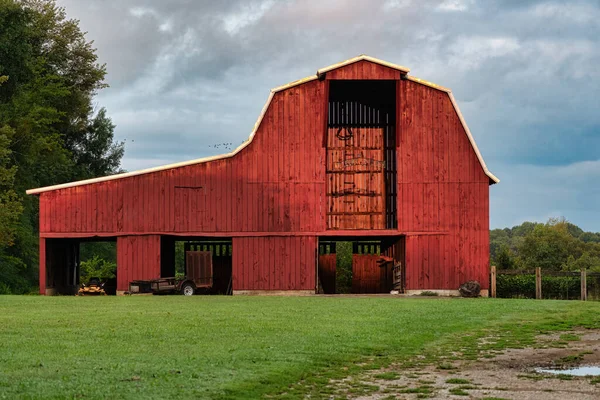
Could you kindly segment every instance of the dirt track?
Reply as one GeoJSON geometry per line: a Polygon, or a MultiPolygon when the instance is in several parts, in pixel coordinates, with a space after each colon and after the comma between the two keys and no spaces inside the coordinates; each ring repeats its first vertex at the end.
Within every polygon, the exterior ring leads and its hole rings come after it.
{"type": "MultiPolygon", "coordinates": [[[[566,333],[539,336],[538,341],[542,347],[546,344],[551,347],[541,348],[509,349],[494,357],[471,361],[457,361],[445,365],[443,369],[438,365],[405,369],[391,367],[385,370],[373,371],[362,377],[359,382],[366,387],[380,387],[367,394],[352,396],[352,391],[344,393],[349,397],[366,400],[385,399],[415,399],[419,398],[442,399],[521,399],[560,400],[564,399],[581,400],[600,399],[600,377],[575,377],[560,375],[539,374],[534,371],[538,367],[555,368],[573,367],[579,365],[600,365],[600,331],[584,330],[569,332],[573,340],[565,343],[563,348],[555,348],[556,343],[566,342],[558,339],[566,333]]],[[[342,390],[337,394],[342,394],[351,382],[341,381],[333,384],[342,390]]]]}

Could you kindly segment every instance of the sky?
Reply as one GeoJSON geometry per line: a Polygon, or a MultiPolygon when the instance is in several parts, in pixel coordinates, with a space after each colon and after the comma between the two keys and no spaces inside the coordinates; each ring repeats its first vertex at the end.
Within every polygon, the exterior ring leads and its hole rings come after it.
{"type": "Polygon", "coordinates": [[[105,107],[116,126],[116,138],[127,142],[122,168],[134,170],[228,152],[248,137],[272,88],[314,74],[317,69],[363,54],[409,67],[412,75],[451,88],[490,171],[502,181],[490,188],[490,224],[492,228],[510,227],[526,221],[545,222],[548,218],[561,216],[589,231],[600,231],[600,1],[473,0],[315,0],[263,1],[161,0],[57,0],[71,18],[80,19],[80,26],[94,42],[101,63],[106,63],[108,87],[95,98],[96,107],[105,107]]]}

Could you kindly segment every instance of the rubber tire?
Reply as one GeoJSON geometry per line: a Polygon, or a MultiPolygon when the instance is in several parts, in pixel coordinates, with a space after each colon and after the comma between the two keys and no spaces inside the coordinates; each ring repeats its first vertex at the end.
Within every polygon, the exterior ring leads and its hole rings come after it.
{"type": "Polygon", "coordinates": [[[195,294],[195,287],[192,283],[186,282],[188,283],[184,283],[181,288],[181,294],[185,296],[190,296],[195,294]],[[186,291],[187,289],[187,293],[186,291]]]}

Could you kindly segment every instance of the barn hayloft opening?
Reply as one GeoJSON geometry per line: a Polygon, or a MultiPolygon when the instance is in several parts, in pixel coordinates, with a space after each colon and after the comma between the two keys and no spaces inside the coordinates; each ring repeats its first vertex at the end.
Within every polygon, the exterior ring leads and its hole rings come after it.
{"type": "Polygon", "coordinates": [[[327,228],[343,230],[352,229],[393,229],[397,228],[396,197],[396,135],[395,131],[396,119],[396,81],[366,81],[330,80],[327,132],[326,136],[327,160],[326,165],[328,206],[327,211],[327,228]]]}
{"type": "Polygon", "coordinates": [[[393,238],[365,238],[361,240],[357,238],[324,238],[319,241],[318,276],[319,292],[325,294],[335,294],[352,293],[356,294],[377,293],[388,293],[392,290],[402,291],[404,286],[404,237],[397,237],[393,238]]]}
{"type": "Polygon", "coordinates": [[[196,294],[209,294],[232,295],[232,261],[233,249],[232,240],[228,238],[183,238],[163,237],[161,245],[163,257],[161,261],[161,278],[175,277],[180,278],[186,277],[201,283],[196,289],[196,294]]]}

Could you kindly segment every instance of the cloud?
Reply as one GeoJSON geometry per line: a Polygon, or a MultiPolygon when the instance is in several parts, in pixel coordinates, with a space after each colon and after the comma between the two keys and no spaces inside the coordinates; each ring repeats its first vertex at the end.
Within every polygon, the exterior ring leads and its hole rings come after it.
{"type": "Polygon", "coordinates": [[[597,206],[597,200],[600,196],[600,186],[596,184],[600,178],[600,158],[592,161],[575,162],[571,164],[555,166],[515,165],[506,165],[502,166],[504,180],[510,184],[492,186],[491,191],[490,213],[492,226],[500,227],[517,225],[525,220],[541,222],[545,222],[548,218],[564,216],[572,222],[587,230],[596,231],[600,217],[600,210],[597,206]]]}
{"type": "Polygon", "coordinates": [[[491,170],[503,180],[500,185],[492,188],[492,226],[505,226],[536,215],[540,217],[564,210],[580,217],[592,229],[600,230],[600,220],[591,203],[579,201],[577,195],[589,196],[591,181],[583,182],[563,174],[575,165],[584,177],[593,173],[582,166],[597,162],[600,145],[600,28],[600,5],[594,0],[565,2],[542,0],[380,0],[292,0],[284,1],[262,0],[193,1],[189,0],[59,0],[95,42],[101,62],[107,62],[109,88],[98,95],[97,104],[106,106],[117,127],[117,137],[128,139],[123,166],[130,170],[221,153],[223,149],[213,147],[218,141],[240,143],[248,136],[271,88],[313,74],[317,69],[363,53],[410,67],[414,75],[451,88],[491,170]],[[555,179],[570,179],[568,195],[557,189],[562,183],[553,179],[552,188],[538,184],[551,176],[555,179]],[[529,181],[542,195],[524,189],[529,181]],[[527,198],[519,197],[520,189],[531,195],[527,198]],[[514,194],[519,200],[515,204],[509,200],[514,194]],[[535,209],[527,206],[535,199],[535,209]]]}

